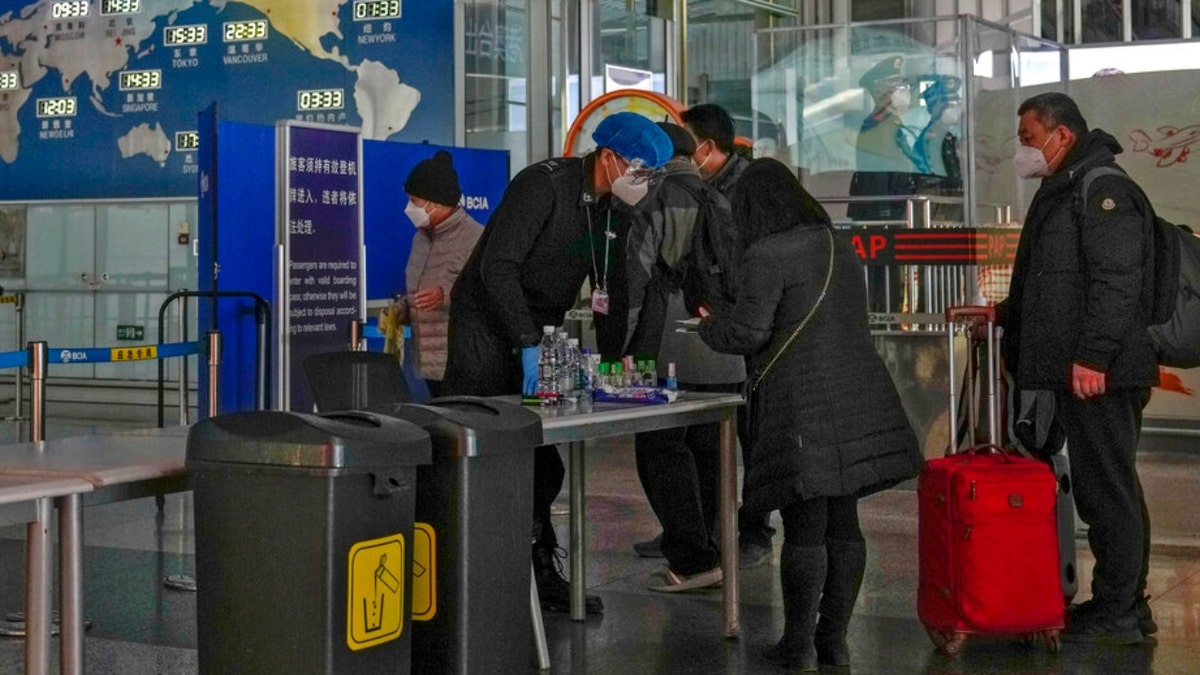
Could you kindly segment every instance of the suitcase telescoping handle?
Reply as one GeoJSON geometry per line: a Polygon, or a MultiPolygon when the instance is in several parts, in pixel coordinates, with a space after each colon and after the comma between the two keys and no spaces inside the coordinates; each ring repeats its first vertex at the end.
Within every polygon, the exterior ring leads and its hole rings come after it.
{"type": "MultiPolygon", "coordinates": [[[[998,365],[996,338],[996,313],[992,306],[956,306],[946,309],[946,318],[948,338],[948,366],[951,377],[950,393],[949,438],[949,454],[957,454],[957,419],[959,402],[953,381],[956,372],[954,343],[957,327],[961,325],[967,333],[969,345],[971,338],[971,327],[986,323],[987,385],[987,403],[989,431],[988,440],[989,445],[999,447],[1000,441],[998,431],[997,384],[1000,373],[998,365]]],[[[972,400],[967,407],[968,437],[973,439],[978,426],[977,409],[972,396],[975,389],[974,375],[976,371],[971,354],[976,350],[968,349],[968,358],[963,396],[971,395],[972,400]]]]}

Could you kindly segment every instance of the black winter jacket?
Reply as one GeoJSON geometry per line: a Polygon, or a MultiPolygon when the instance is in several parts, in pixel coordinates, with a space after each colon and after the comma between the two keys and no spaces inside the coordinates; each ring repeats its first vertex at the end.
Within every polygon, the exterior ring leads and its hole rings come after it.
{"type": "MultiPolygon", "coordinates": [[[[778,509],[800,499],[873,493],[916,475],[923,462],[918,442],[888,371],[876,351],[867,325],[866,298],[862,263],[847,241],[834,237],[834,272],[824,301],[794,343],[751,395],[751,470],[745,481],[743,500],[754,511],[778,509]]],[[[757,372],[808,313],[820,294],[829,265],[830,245],[825,225],[792,228],[760,239],[746,250],[740,266],[738,300],[731,314],[707,317],[698,328],[703,341],[717,351],[749,355],[748,372],[757,372]]]]}
{"type": "Polygon", "coordinates": [[[455,318],[486,321],[491,330],[500,335],[515,348],[535,345],[541,338],[543,325],[561,325],[566,311],[574,306],[583,282],[592,267],[591,235],[603,238],[603,216],[609,200],[593,198],[591,176],[594,154],[583,158],[564,158],[545,160],[524,169],[512,180],[452,290],[451,325],[455,326],[455,318]]]}
{"type": "Polygon", "coordinates": [[[1058,173],[1044,179],[1030,206],[1018,247],[1008,298],[998,306],[998,321],[1005,331],[1002,346],[1006,362],[1021,389],[1070,390],[1070,365],[1077,363],[1108,374],[1108,388],[1147,388],[1158,383],[1157,362],[1146,332],[1150,319],[1154,269],[1153,256],[1152,212],[1139,188],[1125,176],[1100,176],[1092,182],[1085,204],[1079,194],[1079,181],[1091,167],[1116,165],[1114,156],[1123,150],[1117,141],[1105,131],[1095,129],[1080,138],[1058,173]]]}

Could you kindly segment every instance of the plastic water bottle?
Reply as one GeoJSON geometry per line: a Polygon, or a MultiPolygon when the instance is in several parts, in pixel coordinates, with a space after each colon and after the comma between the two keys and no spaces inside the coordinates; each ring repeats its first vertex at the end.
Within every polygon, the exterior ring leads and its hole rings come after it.
{"type": "Polygon", "coordinates": [[[556,343],[558,350],[558,367],[557,374],[560,397],[560,403],[573,402],[575,378],[572,371],[571,349],[568,340],[567,331],[561,330],[556,333],[556,343]]]}
{"type": "Polygon", "coordinates": [[[554,326],[543,326],[543,336],[539,344],[539,366],[537,390],[536,394],[542,401],[542,405],[553,405],[557,404],[561,391],[559,385],[559,372],[560,366],[558,345],[554,326]]]}
{"type": "Polygon", "coordinates": [[[579,345],[579,338],[568,338],[567,342],[568,346],[568,376],[571,380],[572,388],[576,399],[580,399],[584,396],[585,388],[585,368],[584,357],[579,345]]]}
{"type": "Polygon", "coordinates": [[[595,389],[598,385],[598,376],[597,361],[594,359],[590,349],[584,348],[581,352],[582,366],[580,370],[580,374],[582,387],[585,397],[591,399],[595,389]]]}

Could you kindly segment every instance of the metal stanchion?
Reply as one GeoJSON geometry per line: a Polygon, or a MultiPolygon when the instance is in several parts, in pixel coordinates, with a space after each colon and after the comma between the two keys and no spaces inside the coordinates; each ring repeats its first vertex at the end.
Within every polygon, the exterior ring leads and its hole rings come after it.
{"type": "Polygon", "coordinates": [[[349,331],[350,351],[356,351],[363,350],[363,321],[356,319],[352,319],[349,325],[349,331]]]}
{"type": "MultiPolygon", "coordinates": [[[[208,331],[207,336],[207,363],[209,383],[208,400],[208,409],[211,417],[219,413],[220,369],[221,364],[222,338],[220,331],[208,331]]],[[[168,575],[163,582],[165,588],[195,593],[197,589],[196,579],[192,575],[184,574],[168,575]]]]}

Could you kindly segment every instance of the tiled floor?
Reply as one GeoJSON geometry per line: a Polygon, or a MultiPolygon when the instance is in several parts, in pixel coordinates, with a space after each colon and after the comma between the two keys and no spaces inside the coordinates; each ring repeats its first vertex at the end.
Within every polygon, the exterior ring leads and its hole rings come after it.
{"type": "MultiPolygon", "coordinates": [[[[969,642],[963,655],[953,660],[935,652],[916,616],[916,503],[911,484],[863,500],[860,510],[869,546],[868,572],[850,631],[854,673],[922,673],[1200,673],[1200,512],[1195,506],[1200,487],[1200,455],[1143,454],[1140,466],[1155,525],[1155,552],[1151,560],[1150,593],[1160,630],[1156,645],[1092,650],[1069,645],[1057,656],[1015,640],[981,639],[969,642]]],[[[645,590],[647,578],[662,563],[635,557],[630,543],[653,536],[658,529],[635,476],[631,442],[619,441],[588,446],[589,585],[606,602],[605,616],[576,624],[560,613],[545,615],[553,673],[778,673],[758,655],[779,633],[783,622],[776,565],[742,572],[741,637],[737,641],[720,638],[720,593],[711,591],[668,597],[645,590]]],[[[163,589],[161,581],[166,575],[193,570],[191,499],[186,495],[174,495],[160,514],[151,499],[94,507],[86,511],[86,614],[92,623],[86,643],[88,673],[196,673],[195,595],[163,589]]],[[[22,606],[23,529],[0,529],[0,609],[6,612],[22,606]]],[[[0,673],[20,673],[23,665],[20,639],[0,639],[0,673]]],[[[1080,568],[1086,590],[1091,559],[1081,539],[1080,568]]],[[[561,540],[566,541],[567,516],[557,517],[561,540]]]]}

